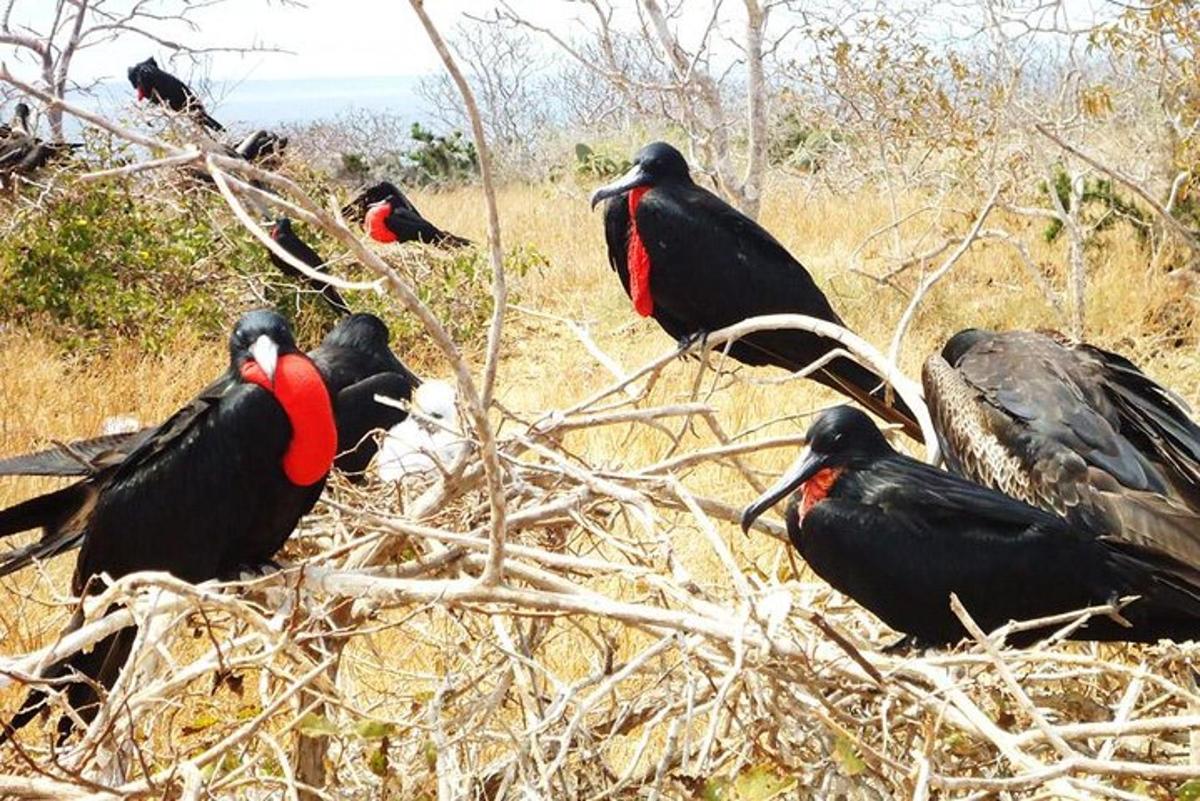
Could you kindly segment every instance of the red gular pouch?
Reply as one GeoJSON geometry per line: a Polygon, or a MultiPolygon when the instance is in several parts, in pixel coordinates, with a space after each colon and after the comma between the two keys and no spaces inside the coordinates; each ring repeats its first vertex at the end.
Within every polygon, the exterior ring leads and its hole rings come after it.
{"type": "Polygon", "coordinates": [[[331,469],[337,449],[337,431],[330,397],[324,381],[311,361],[301,354],[292,353],[283,355],[278,359],[273,386],[258,363],[250,359],[241,366],[242,378],[271,392],[286,413],[292,428],[292,438],[282,460],[282,467],[289,481],[298,486],[309,486],[321,480],[331,469]]]}
{"type": "Polygon", "coordinates": [[[801,490],[800,519],[804,517],[811,508],[825,499],[844,470],[844,468],[839,468],[824,468],[815,474],[802,485],[801,490]]]}
{"type": "Polygon", "coordinates": [[[629,217],[630,221],[627,254],[627,266],[629,274],[631,298],[635,309],[641,316],[650,316],[653,312],[654,305],[650,290],[650,258],[639,233],[636,222],[636,212],[643,196],[649,191],[650,187],[634,187],[628,194],[629,217]]]}
{"type": "Polygon", "coordinates": [[[383,243],[395,243],[398,238],[385,224],[392,211],[390,203],[383,202],[368,209],[365,219],[365,226],[369,235],[373,240],[383,243]]]}
{"type": "Polygon", "coordinates": [[[147,97],[147,93],[141,85],[137,85],[137,99],[139,102],[143,100],[147,97]]]}

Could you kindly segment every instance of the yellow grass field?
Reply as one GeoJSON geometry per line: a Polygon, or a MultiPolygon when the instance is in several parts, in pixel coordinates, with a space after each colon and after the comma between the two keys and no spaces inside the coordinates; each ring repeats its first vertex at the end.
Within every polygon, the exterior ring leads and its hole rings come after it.
{"type": "MultiPolygon", "coordinates": [[[[675,346],[652,320],[637,318],[606,261],[600,213],[588,210],[586,186],[505,186],[499,195],[504,247],[528,244],[546,257],[550,266],[529,272],[515,287],[517,299],[507,316],[496,400],[515,416],[526,420],[568,406],[614,380],[610,372],[589,355],[559,316],[584,324],[598,345],[628,371],[675,346]]],[[[79,365],[31,332],[8,330],[0,334],[0,455],[20,452],[53,440],[93,435],[109,415],[132,414],[145,422],[159,421],[225,367],[225,342],[180,340],[163,355],[147,356],[118,345],[106,359],[79,365]]],[[[832,197],[817,193],[807,203],[798,178],[777,175],[767,192],[761,222],[805,264],[849,326],[885,352],[921,271],[915,266],[896,280],[898,288],[881,285],[861,273],[884,274],[890,267],[879,251],[891,241],[883,236],[854,255],[859,243],[888,220],[888,207],[878,194],[832,197]]],[[[1200,404],[1200,365],[1196,286],[1151,268],[1133,236],[1117,226],[1091,254],[1086,337],[1096,344],[1121,351],[1192,404],[1200,404]]],[[[1032,284],[1019,259],[999,244],[978,244],[926,298],[905,341],[900,365],[909,376],[918,378],[922,361],[953,333],[967,326],[1003,328],[1066,327],[1032,284]]],[[[807,381],[780,382],[774,371],[743,369],[704,399],[717,409],[721,425],[732,435],[752,429],[764,420],[783,419],[762,435],[800,432],[807,424],[800,416],[837,400],[834,395],[807,381]]],[[[0,639],[8,653],[21,653],[48,642],[64,619],[64,609],[51,604],[65,589],[73,557],[65,557],[52,566],[45,581],[33,570],[0,580],[0,639]]],[[[593,463],[651,463],[669,451],[669,440],[646,429],[608,427],[577,436],[569,444],[593,463]]],[[[422,212],[445,228],[483,242],[485,213],[480,191],[472,189],[413,195],[422,212]]],[[[725,577],[694,529],[680,525],[671,532],[680,560],[698,581],[719,585],[725,577]]],[[[741,564],[769,572],[782,556],[784,546],[763,536],[746,540],[733,525],[720,528],[741,564]]],[[[712,469],[688,477],[689,489],[741,506],[751,499],[744,481],[731,481],[731,471],[712,469]]],[[[389,632],[395,672],[425,681],[437,665],[418,641],[404,642],[404,633],[389,632]]],[[[656,391],[658,402],[689,399],[697,374],[697,362],[676,362],[656,391]]],[[[1061,290],[1065,282],[1065,244],[1045,245],[1034,234],[1032,254],[1051,283],[1061,290]]],[[[0,480],[0,504],[11,504],[49,485],[47,481],[0,480]]],[[[404,356],[422,376],[443,376],[448,373],[433,349],[404,356]]],[[[767,477],[795,455],[777,450],[749,460],[767,477]]],[[[569,639],[559,647],[564,675],[583,671],[585,665],[573,666],[569,639]]],[[[11,711],[18,702],[16,690],[0,691],[0,708],[11,711]]],[[[707,394],[714,378],[709,372],[701,390],[707,394]]],[[[375,683],[370,675],[359,677],[364,689],[375,683]]]]}

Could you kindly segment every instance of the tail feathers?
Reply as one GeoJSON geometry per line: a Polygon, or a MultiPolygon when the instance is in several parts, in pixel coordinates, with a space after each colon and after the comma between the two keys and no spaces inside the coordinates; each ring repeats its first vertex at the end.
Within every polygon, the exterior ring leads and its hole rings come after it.
{"type": "Polygon", "coordinates": [[[61,443],[52,448],[0,460],[0,475],[49,476],[71,476],[90,475],[120,460],[138,444],[144,431],[115,434],[69,443],[61,443]]]}
{"type": "Polygon", "coordinates": [[[95,488],[90,482],[79,482],[63,489],[34,498],[0,512],[0,538],[39,527],[43,529],[42,537],[36,541],[0,554],[0,576],[8,575],[27,566],[37,559],[46,559],[75,548],[82,542],[88,513],[97,499],[95,488]]]}
{"type": "Polygon", "coordinates": [[[84,510],[95,493],[93,489],[85,482],[78,482],[65,488],[33,498],[0,511],[0,537],[5,537],[13,534],[38,528],[57,528],[84,510]]]}
{"type": "Polygon", "coordinates": [[[473,244],[470,240],[435,228],[438,235],[436,243],[445,247],[452,247],[457,248],[468,247],[473,244]]]}
{"type": "Polygon", "coordinates": [[[1188,415],[1187,411],[1170,393],[1123,359],[1106,359],[1109,392],[1120,411],[1122,419],[1130,427],[1128,434],[1140,450],[1157,454],[1175,489],[1193,510],[1200,510],[1200,428],[1188,415]]]}
{"type": "Polygon", "coordinates": [[[37,541],[18,548],[6,551],[0,559],[0,577],[6,576],[21,570],[37,561],[44,561],[80,546],[83,539],[82,531],[77,529],[62,529],[49,532],[37,541]]]}
{"type": "Polygon", "coordinates": [[[222,132],[225,130],[223,125],[222,125],[210,115],[206,112],[201,111],[198,115],[198,119],[205,127],[218,132],[222,132]]]}
{"type": "Polygon", "coordinates": [[[810,377],[815,380],[851,398],[870,411],[886,421],[900,426],[906,435],[919,442],[924,442],[922,429],[911,409],[890,388],[884,380],[869,369],[850,359],[842,357],[834,360],[810,377]]]}
{"type": "MultiPolygon", "coordinates": [[[[137,628],[127,627],[102,640],[88,652],[78,652],[46,669],[41,676],[57,687],[65,687],[67,702],[83,722],[90,722],[98,712],[101,701],[101,690],[106,692],[113,687],[130,654],[137,628]]],[[[0,730],[0,744],[6,741],[40,714],[46,708],[49,697],[48,691],[40,686],[30,690],[18,712],[0,730]]],[[[57,741],[60,746],[71,733],[75,725],[71,715],[62,715],[57,724],[57,741]]],[[[66,634],[78,629],[82,624],[82,612],[78,610],[62,633],[66,634]]]]}

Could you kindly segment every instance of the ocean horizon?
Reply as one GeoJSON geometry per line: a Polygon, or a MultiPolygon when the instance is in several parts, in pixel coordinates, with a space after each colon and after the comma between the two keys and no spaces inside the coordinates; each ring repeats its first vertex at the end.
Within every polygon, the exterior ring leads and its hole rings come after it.
{"type": "MultiPolygon", "coordinates": [[[[356,110],[393,113],[409,122],[433,123],[427,104],[417,93],[417,85],[423,76],[407,75],[403,76],[367,76],[344,78],[250,79],[238,81],[213,81],[198,88],[209,112],[231,131],[273,127],[282,124],[300,124],[333,118],[356,110]]],[[[110,119],[128,118],[137,105],[136,97],[128,81],[111,80],[97,84],[86,93],[80,92],[69,93],[68,99],[88,110],[110,119]]],[[[80,125],[72,119],[66,125],[69,136],[78,132],[80,125]]]]}

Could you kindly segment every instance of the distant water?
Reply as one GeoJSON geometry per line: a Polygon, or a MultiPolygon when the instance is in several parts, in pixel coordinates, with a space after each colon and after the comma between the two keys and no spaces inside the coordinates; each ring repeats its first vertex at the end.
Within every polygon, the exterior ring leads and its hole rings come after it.
{"type": "MultiPolygon", "coordinates": [[[[236,131],[287,123],[301,123],[331,118],[356,109],[394,113],[408,121],[418,121],[428,124],[431,116],[425,103],[415,92],[420,76],[360,77],[355,78],[246,80],[239,82],[214,82],[201,93],[211,114],[229,128],[236,131]]],[[[127,81],[99,83],[89,95],[80,94],[69,98],[85,108],[112,119],[127,115],[135,104],[135,93],[127,81]]],[[[79,130],[73,124],[69,133],[79,130]]]]}

